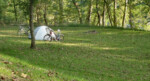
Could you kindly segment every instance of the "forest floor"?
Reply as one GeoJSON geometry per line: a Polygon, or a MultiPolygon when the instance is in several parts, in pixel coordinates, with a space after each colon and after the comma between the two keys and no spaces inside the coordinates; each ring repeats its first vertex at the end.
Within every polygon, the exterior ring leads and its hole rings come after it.
{"type": "Polygon", "coordinates": [[[65,40],[61,42],[57,42],[53,41],[54,42],[44,41],[36,41],[37,49],[30,49],[30,39],[27,38],[27,36],[17,36],[17,27],[1,27],[0,30],[0,80],[29,81],[149,81],[150,79],[150,32],[142,31],[127,30],[111,28],[87,27],[55,27],[52,29],[56,30],[60,28],[65,36],[65,40]]]}

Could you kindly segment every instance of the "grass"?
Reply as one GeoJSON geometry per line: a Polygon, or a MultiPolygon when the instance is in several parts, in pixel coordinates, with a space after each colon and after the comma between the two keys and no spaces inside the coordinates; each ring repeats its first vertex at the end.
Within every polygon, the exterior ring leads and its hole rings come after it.
{"type": "Polygon", "coordinates": [[[0,77],[6,80],[10,80],[15,79],[15,80],[48,81],[48,80],[55,81],[149,81],[150,79],[150,45],[150,32],[130,30],[116,29],[107,28],[91,27],[55,27],[52,29],[56,30],[58,28],[60,28],[65,36],[65,41],[61,42],[36,41],[37,49],[33,50],[29,48],[30,46],[30,40],[25,36],[18,36],[16,32],[17,32],[17,27],[1,27],[0,30],[0,77]],[[90,30],[95,30],[99,33],[94,34],[84,33],[90,30]],[[28,75],[23,77],[23,74],[28,75]]]}

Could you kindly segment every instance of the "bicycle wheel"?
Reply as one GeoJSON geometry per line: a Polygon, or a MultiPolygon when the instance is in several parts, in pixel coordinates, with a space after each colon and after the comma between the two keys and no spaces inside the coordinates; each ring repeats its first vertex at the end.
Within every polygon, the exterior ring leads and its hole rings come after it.
{"type": "Polygon", "coordinates": [[[52,37],[48,34],[44,36],[43,40],[47,41],[51,41],[52,37]]]}
{"type": "Polygon", "coordinates": [[[62,33],[60,36],[60,41],[63,41],[64,39],[64,35],[62,33]]]}

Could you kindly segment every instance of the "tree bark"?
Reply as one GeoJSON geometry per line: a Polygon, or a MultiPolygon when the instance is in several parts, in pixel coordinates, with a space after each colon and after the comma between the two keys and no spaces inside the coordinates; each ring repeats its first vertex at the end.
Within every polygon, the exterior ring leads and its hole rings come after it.
{"type": "MultiPolygon", "coordinates": [[[[97,15],[96,13],[93,19],[92,25],[95,25],[96,20],[97,16],[97,15]]],[[[96,24],[97,24],[97,23],[96,22],[96,24]]]]}
{"type": "Polygon", "coordinates": [[[96,0],[96,9],[98,21],[98,24],[100,27],[101,23],[101,18],[98,7],[98,0],[96,0]]]}
{"type": "Polygon", "coordinates": [[[105,26],[105,0],[104,0],[103,7],[103,16],[102,21],[102,25],[105,26]]]}
{"type": "Polygon", "coordinates": [[[124,27],[126,17],[127,5],[128,0],[125,0],[125,4],[123,17],[122,23],[122,27],[124,27]]]}
{"type": "Polygon", "coordinates": [[[81,11],[78,5],[75,0],[72,0],[72,1],[76,8],[78,12],[78,15],[79,19],[81,25],[82,23],[82,18],[81,11]]]}
{"type": "Polygon", "coordinates": [[[116,0],[114,0],[114,26],[117,26],[117,22],[116,15],[116,0]]]}
{"type": "Polygon", "coordinates": [[[129,23],[131,28],[133,28],[132,23],[132,11],[131,6],[132,8],[131,4],[131,0],[127,1],[129,2],[129,23]]]}
{"type": "Polygon", "coordinates": [[[31,47],[29,48],[35,49],[36,48],[35,43],[35,38],[34,33],[33,29],[34,31],[33,20],[33,0],[30,0],[30,4],[29,8],[30,14],[29,13],[30,17],[30,28],[31,40],[31,47]]]}
{"type": "Polygon", "coordinates": [[[112,19],[110,9],[109,4],[105,1],[107,0],[104,0],[107,8],[108,18],[109,16],[109,21],[112,27],[113,23],[112,25],[112,19]]]}
{"type": "Polygon", "coordinates": [[[15,17],[16,23],[18,21],[17,14],[17,10],[15,0],[13,0],[13,2],[14,6],[13,4],[14,8],[15,17]]]}
{"type": "Polygon", "coordinates": [[[90,24],[91,20],[92,8],[92,4],[93,0],[90,0],[89,3],[89,8],[86,20],[87,23],[90,24]]]}
{"type": "Polygon", "coordinates": [[[47,7],[45,2],[44,11],[44,20],[46,25],[48,26],[47,19],[47,7]]]}
{"type": "Polygon", "coordinates": [[[60,26],[63,22],[63,0],[59,0],[59,17],[60,15],[59,20],[59,21],[60,26]]]}

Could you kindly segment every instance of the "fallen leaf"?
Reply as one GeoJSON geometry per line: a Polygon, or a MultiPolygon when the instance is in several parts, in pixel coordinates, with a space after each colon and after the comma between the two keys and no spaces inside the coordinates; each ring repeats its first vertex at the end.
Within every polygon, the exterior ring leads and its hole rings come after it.
{"type": "Polygon", "coordinates": [[[55,75],[55,73],[51,71],[50,71],[49,70],[48,75],[50,77],[55,75]]]}
{"type": "Polygon", "coordinates": [[[7,61],[3,61],[3,63],[8,64],[10,63],[7,61]]]}
{"type": "Polygon", "coordinates": [[[5,64],[12,64],[12,62],[4,61],[2,62],[5,64]]]}
{"type": "Polygon", "coordinates": [[[26,78],[27,76],[28,75],[23,73],[22,72],[21,77],[26,78]]]}

